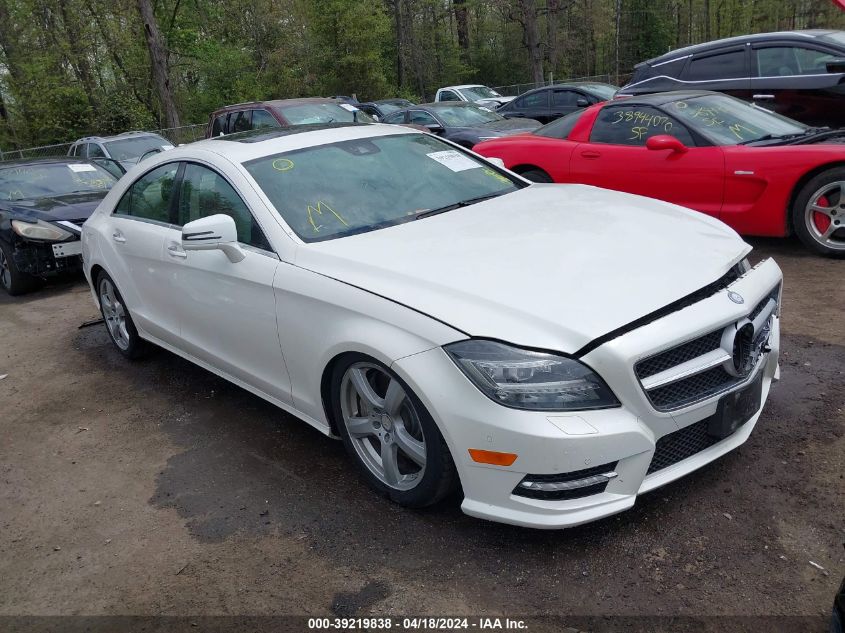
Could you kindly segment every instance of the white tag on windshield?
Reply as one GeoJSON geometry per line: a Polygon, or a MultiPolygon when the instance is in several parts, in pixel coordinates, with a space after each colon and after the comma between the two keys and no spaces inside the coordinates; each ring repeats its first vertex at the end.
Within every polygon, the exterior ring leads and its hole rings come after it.
{"type": "Polygon", "coordinates": [[[340,106],[341,107],[351,112],[355,112],[359,109],[347,103],[341,103],[340,106]]]}
{"type": "Polygon", "coordinates": [[[481,167],[481,164],[475,161],[455,150],[447,150],[427,154],[428,157],[447,167],[454,172],[458,172],[470,169],[481,167]]]}
{"type": "Polygon", "coordinates": [[[68,168],[74,172],[97,172],[96,168],[92,165],[88,164],[68,164],[68,168]]]}

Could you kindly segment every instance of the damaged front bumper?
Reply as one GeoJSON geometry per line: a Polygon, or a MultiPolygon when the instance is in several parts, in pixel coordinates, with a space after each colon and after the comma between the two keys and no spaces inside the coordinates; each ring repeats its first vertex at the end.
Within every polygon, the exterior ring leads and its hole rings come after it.
{"type": "Polygon", "coordinates": [[[40,242],[22,239],[18,239],[14,246],[13,257],[15,265],[19,271],[37,277],[46,277],[66,273],[74,273],[82,271],[81,242],[77,239],[61,242],[40,242]]]}

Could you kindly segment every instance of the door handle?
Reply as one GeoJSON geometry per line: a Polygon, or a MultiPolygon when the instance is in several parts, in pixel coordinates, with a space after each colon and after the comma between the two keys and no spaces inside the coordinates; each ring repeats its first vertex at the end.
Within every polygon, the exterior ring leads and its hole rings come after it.
{"type": "Polygon", "coordinates": [[[187,252],[182,249],[181,245],[174,243],[170,243],[167,247],[168,254],[173,257],[180,258],[187,258],[187,252]]]}
{"type": "Polygon", "coordinates": [[[770,100],[775,98],[775,95],[769,94],[754,94],[753,97],[754,100],[770,100]]]}
{"type": "Polygon", "coordinates": [[[595,151],[591,150],[581,151],[581,156],[587,159],[595,159],[600,158],[601,154],[602,153],[595,151]]]}
{"type": "Polygon", "coordinates": [[[124,235],[120,231],[116,231],[112,236],[114,241],[121,244],[126,242],[126,239],[124,235]]]}

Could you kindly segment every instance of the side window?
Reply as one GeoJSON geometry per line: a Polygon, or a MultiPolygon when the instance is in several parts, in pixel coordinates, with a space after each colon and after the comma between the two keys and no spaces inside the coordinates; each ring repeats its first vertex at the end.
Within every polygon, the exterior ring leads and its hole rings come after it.
{"type": "Polygon", "coordinates": [[[424,111],[415,111],[410,111],[410,123],[424,126],[431,125],[439,126],[438,121],[430,114],[424,111]]]}
{"type": "Polygon", "coordinates": [[[279,123],[272,114],[265,110],[252,110],[252,129],[259,129],[280,127],[279,123]]]}
{"type": "Polygon", "coordinates": [[[231,114],[232,119],[230,122],[230,132],[234,133],[239,132],[246,131],[251,129],[250,118],[251,111],[247,110],[240,111],[231,114]]]}
{"type": "Polygon", "coordinates": [[[745,49],[741,49],[723,53],[690,59],[688,67],[684,73],[683,79],[693,81],[704,81],[747,77],[745,49]]]}
{"type": "Polygon", "coordinates": [[[826,63],[835,57],[830,54],[809,48],[797,47],[777,46],[756,49],[757,63],[757,72],[759,77],[775,77],[795,75],[820,74],[827,72],[826,63]]]}
{"type": "Polygon", "coordinates": [[[88,158],[104,158],[106,157],[105,153],[99,145],[95,143],[88,144],[88,158]]]}
{"type": "Polygon", "coordinates": [[[517,100],[516,107],[522,109],[529,109],[544,108],[548,107],[549,97],[549,91],[542,91],[522,96],[517,100]]]}
{"type": "Polygon", "coordinates": [[[653,107],[632,105],[626,106],[606,107],[602,109],[595,121],[590,136],[590,142],[634,146],[644,146],[648,138],[658,135],[671,135],[675,137],[687,146],[695,146],[695,142],[686,127],[682,124],[653,107]]]}
{"type": "Polygon", "coordinates": [[[73,145],[70,149],[68,153],[68,156],[74,157],[78,155],[78,153],[79,145],[73,145]]]}
{"type": "Polygon", "coordinates": [[[407,113],[402,112],[398,112],[387,116],[384,120],[384,123],[393,124],[399,124],[404,123],[405,119],[405,114],[407,113]]]}
{"type": "Polygon", "coordinates": [[[556,90],[553,94],[553,105],[559,107],[577,107],[577,101],[580,95],[574,91],[564,90],[556,90]]]}
{"type": "Polygon", "coordinates": [[[226,120],[228,116],[228,112],[215,117],[212,128],[212,136],[219,136],[224,134],[227,132],[226,127],[226,120]]]}
{"type": "Polygon", "coordinates": [[[152,170],[136,181],[124,195],[115,209],[115,213],[166,223],[170,223],[170,206],[173,193],[173,187],[179,163],[170,163],[152,170]]]}
{"type": "Polygon", "coordinates": [[[211,169],[188,162],[183,176],[176,224],[183,225],[191,221],[217,214],[231,215],[236,224],[239,242],[267,250],[272,250],[263,233],[245,203],[224,178],[211,169]]]}
{"type": "Polygon", "coordinates": [[[451,91],[442,91],[439,101],[462,101],[455,92],[451,91]]]}
{"type": "Polygon", "coordinates": [[[78,146],[78,151],[77,155],[80,157],[87,157],[88,153],[89,144],[87,143],[83,143],[78,146]]]}

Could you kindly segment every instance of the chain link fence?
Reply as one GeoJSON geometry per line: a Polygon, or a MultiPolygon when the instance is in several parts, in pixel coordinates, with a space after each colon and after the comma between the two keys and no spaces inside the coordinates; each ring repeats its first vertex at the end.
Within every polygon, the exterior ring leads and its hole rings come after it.
{"type": "MultiPolygon", "coordinates": [[[[66,156],[73,142],[4,151],[0,148],[0,161],[26,160],[66,156]]],[[[206,126],[204,123],[171,128],[167,128],[148,131],[160,135],[175,145],[190,143],[204,138],[206,126]]]]}

